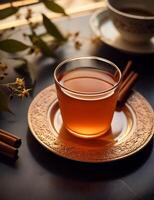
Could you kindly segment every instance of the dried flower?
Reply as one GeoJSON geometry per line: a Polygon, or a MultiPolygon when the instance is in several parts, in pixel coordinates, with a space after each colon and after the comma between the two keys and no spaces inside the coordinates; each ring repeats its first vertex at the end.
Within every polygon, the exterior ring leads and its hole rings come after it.
{"type": "Polygon", "coordinates": [[[100,36],[93,36],[95,37],[91,37],[91,42],[94,44],[96,44],[101,41],[101,40],[100,36]]]}
{"type": "Polygon", "coordinates": [[[26,17],[25,17],[28,21],[32,16],[32,9],[28,8],[27,11],[26,17]]]}
{"type": "Polygon", "coordinates": [[[80,50],[80,49],[82,45],[80,41],[75,41],[74,45],[76,50],[80,50]]]}
{"type": "Polygon", "coordinates": [[[28,97],[29,95],[29,93],[30,89],[26,89],[24,87],[22,91],[20,91],[20,92],[17,96],[22,98],[23,100],[24,97],[28,97]]]}
{"type": "Polygon", "coordinates": [[[25,86],[25,82],[23,78],[22,79],[20,78],[16,78],[15,82],[12,83],[8,83],[7,86],[9,88],[10,92],[10,99],[11,99],[15,96],[17,96],[23,99],[24,97],[28,97],[29,95],[29,93],[31,89],[26,89],[25,86]]]}
{"type": "Polygon", "coordinates": [[[78,31],[74,33],[74,37],[77,38],[79,36],[80,32],[78,31]]]}
{"type": "Polygon", "coordinates": [[[18,78],[16,78],[15,85],[16,83],[17,87],[21,88],[19,87],[25,87],[25,84],[24,79],[18,78]]]}

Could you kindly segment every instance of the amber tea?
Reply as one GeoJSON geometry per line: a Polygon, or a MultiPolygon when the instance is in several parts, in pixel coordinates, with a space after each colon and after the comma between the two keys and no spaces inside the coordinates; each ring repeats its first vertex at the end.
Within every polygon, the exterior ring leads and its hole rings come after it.
{"type": "Polygon", "coordinates": [[[57,89],[57,94],[62,117],[63,118],[64,126],[72,133],[80,137],[88,138],[98,136],[104,133],[110,128],[111,122],[115,108],[116,104],[117,96],[117,91],[111,89],[117,84],[116,77],[107,71],[103,71],[103,70],[91,67],[76,67],[73,69],[68,71],[64,71],[60,76],[57,76],[57,80],[61,86],[60,88],[56,83],[57,89]]]}

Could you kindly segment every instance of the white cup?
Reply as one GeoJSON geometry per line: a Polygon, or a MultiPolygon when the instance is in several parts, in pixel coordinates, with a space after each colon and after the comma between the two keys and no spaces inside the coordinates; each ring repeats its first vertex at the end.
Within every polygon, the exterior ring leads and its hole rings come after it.
{"type": "Polygon", "coordinates": [[[112,20],[115,26],[120,33],[122,38],[130,42],[141,43],[149,42],[149,41],[154,35],[154,0],[107,0],[107,6],[112,20]]]}

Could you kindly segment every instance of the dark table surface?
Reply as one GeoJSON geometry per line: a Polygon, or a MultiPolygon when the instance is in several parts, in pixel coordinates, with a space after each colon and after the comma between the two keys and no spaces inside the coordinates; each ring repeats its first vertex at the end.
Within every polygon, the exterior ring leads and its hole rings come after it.
{"type": "Polygon", "coordinates": [[[62,59],[74,56],[78,56],[95,55],[107,58],[116,63],[122,69],[125,64],[131,59],[135,70],[141,75],[135,87],[150,103],[154,107],[154,55],[136,55],[119,51],[102,43],[98,45],[91,44],[90,39],[92,33],[89,26],[89,19],[90,15],[74,17],[68,20],[62,20],[58,22],[60,26],[64,28],[68,31],[80,31],[80,39],[83,45],[81,49],[77,50],[73,47],[73,43],[67,44],[58,50],[59,59],[54,62],[52,59],[43,59],[38,61],[39,75],[34,89],[33,96],[22,101],[14,100],[11,106],[16,115],[13,116],[8,113],[0,113],[0,127],[14,133],[22,138],[22,145],[19,154],[19,159],[14,163],[0,155],[0,200],[8,200],[12,199],[19,200],[31,200],[35,199],[40,200],[46,200],[50,199],[57,200],[103,200],[101,199],[110,200],[154,200],[154,162],[153,139],[141,151],[130,157],[122,160],[104,164],[94,164],[82,163],[62,158],[43,148],[34,138],[29,130],[27,120],[27,113],[29,105],[37,93],[49,85],[53,83],[51,73],[56,65],[62,59]]]}

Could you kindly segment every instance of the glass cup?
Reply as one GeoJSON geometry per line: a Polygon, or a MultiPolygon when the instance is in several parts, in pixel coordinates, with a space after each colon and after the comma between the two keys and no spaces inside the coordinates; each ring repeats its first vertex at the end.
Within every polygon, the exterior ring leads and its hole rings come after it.
{"type": "Polygon", "coordinates": [[[84,57],[74,58],[68,59],[60,63],[56,68],[54,72],[54,77],[59,105],[63,121],[64,126],[68,131],[76,136],[83,138],[92,138],[97,137],[104,134],[110,129],[111,123],[116,106],[118,94],[119,87],[121,79],[121,73],[118,67],[113,63],[109,60],[93,56],[88,57],[84,57]]]}

